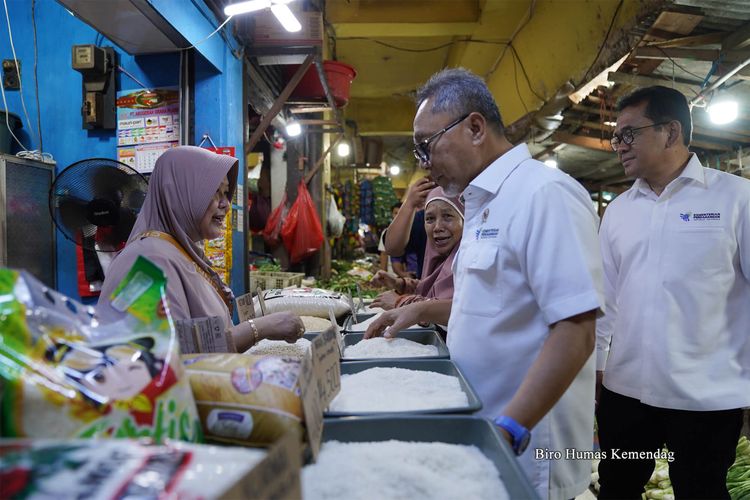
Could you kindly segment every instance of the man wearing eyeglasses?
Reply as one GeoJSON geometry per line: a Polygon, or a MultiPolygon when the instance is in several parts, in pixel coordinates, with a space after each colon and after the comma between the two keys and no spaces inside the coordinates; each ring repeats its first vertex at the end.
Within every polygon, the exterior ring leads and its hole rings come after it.
{"type": "Polygon", "coordinates": [[[541,498],[570,499],[587,489],[590,481],[590,460],[575,460],[574,452],[591,453],[593,424],[595,316],[603,302],[601,291],[601,262],[596,234],[598,223],[588,192],[569,176],[532,158],[525,143],[514,147],[507,139],[496,102],[482,79],[463,69],[448,69],[435,74],[418,93],[418,108],[414,121],[415,157],[449,196],[463,195],[465,202],[465,222],[460,249],[454,261],[454,294],[452,302],[428,301],[386,312],[368,331],[366,336],[394,332],[423,320],[448,325],[447,339],[451,355],[484,402],[481,414],[493,420],[519,457],[519,462],[541,498]]]}
{"type": "Polygon", "coordinates": [[[632,187],[609,204],[600,229],[600,241],[605,274],[605,316],[597,322],[597,379],[603,378],[597,413],[601,450],[620,450],[600,463],[600,499],[639,497],[654,468],[653,455],[665,445],[675,458],[668,468],[676,498],[727,498],[726,473],[734,459],[742,422],[742,407],[750,406],[750,182],[737,176],[703,167],[697,156],[689,151],[692,123],[688,101],[679,91],[659,86],[639,89],[619,102],[617,124],[611,141],[628,175],[636,179],[632,187]]]}

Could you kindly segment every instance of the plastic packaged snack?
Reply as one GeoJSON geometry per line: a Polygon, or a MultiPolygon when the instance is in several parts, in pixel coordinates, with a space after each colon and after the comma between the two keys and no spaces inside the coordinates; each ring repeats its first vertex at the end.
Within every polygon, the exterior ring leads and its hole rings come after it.
{"type": "Polygon", "coordinates": [[[190,354],[182,356],[190,381],[206,437],[213,440],[243,445],[258,446],[270,445],[288,432],[296,433],[302,439],[303,412],[298,381],[301,366],[299,358],[237,354],[190,354]]]}
{"type": "Polygon", "coordinates": [[[129,313],[120,321],[106,325],[99,325],[91,307],[84,306],[48,288],[26,273],[0,269],[0,381],[4,387],[0,394],[0,436],[7,437],[49,438],[68,439],[72,438],[149,437],[157,441],[169,438],[200,442],[202,433],[190,387],[181,364],[172,326],[164,306],[164,275],[155,265],[140,257],[114,294],[113,307],[129,313]]]}

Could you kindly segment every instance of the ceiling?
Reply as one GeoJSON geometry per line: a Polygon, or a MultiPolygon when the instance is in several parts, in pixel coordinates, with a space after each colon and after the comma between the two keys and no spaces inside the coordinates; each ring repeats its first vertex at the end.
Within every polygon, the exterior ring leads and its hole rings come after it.
{"type": "MultiPolygon", "coordinates": [[[[355,68],[358,73],[351,87],[351,99],[342,112],[349,133],[381,145],[385,162],[401,164],[407,176],[415,167],[411,152],[411,129],[414,112],[413,92],[440,68],[464,66],[485,78],[498,103],[512,140],[528,142],[536,158],[556,158],[559,167],[584,183],[590,190],[622,190],[629,184],[608,144],[616,99],[636,87],[660,83],[681,89],[691,99],[707,88],[750,57],[750,4],[745,0],[397,0],[321,0],[298,4],[297,8],[323,11],[328,55],[355,68]]],[[[726,126],[711,125],[702,106],[694,109],[695,130],[693,147],[709,166],[736,171],[744,164],[744,151],[750,150],[750,65],[728,78],[722,87],[743,103],[738,121],[726,126]]],[[[256,57],[248,19],[235,21],[235,30],[247,45],[246,55],[256,57]]],[[[207,0],[221,20],[223,6],[235,0],[207,0]]],[[[263,72],[275,72],[266,66],[263,72]]]]}

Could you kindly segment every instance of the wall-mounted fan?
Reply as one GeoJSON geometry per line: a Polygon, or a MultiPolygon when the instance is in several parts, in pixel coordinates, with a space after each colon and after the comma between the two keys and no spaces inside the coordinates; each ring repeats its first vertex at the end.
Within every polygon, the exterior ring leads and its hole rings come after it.
{"type": "Polygon", "coordinates": [[[93,158],[76,162],[60,172],[50,189],[49,206],[51,216],[55,224],[65,237],[78,245],[76,253],[78,265],[78,289],[82,297],[97,296],[112,254],[106,253],[120,251],[126,242],[145,199],[148,184],[145,177],[127,165],[111,159],[93,158]]]}

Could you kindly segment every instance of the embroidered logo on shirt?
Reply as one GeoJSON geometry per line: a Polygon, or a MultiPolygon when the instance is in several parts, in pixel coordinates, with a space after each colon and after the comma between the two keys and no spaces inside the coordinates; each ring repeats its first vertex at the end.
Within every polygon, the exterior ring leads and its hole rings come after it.
{"type": "Polygon", "coordinates": [[[698,213],[694,214],[691,211],[686,213],[679,213],[681,220],[686,222],[695,221],[716,221],[721,220],[721,214],[717,212],[698,213]]]}
{"type": "Polygon", "coordinates": [[[481,230],[481,235],[480,233],[479,239],[493,239],[498,237],[499,232],[499,228],[488,228],[490,229],[485,229],[481,230]]]}
{"type": "Polygon", "coordinates": [[[478,240],[479,240],[480,235],[482,230],[480,228],[475,231],[475,239],[478,240]]]}
{"type": "Polygon", "coordinates": [[[693,216],[693,220],[695,221],[714,220],[720,220],[720,213],[713,212],[710,212],[706,213],[702,213],[694,214],[693,216]]]}

